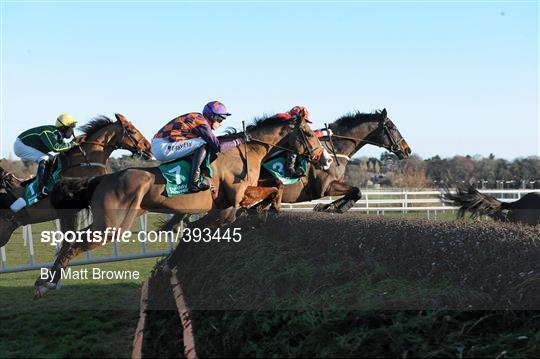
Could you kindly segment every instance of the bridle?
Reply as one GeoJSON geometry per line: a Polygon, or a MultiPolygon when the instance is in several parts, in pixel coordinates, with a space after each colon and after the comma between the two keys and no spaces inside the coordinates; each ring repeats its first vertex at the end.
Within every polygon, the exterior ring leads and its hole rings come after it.
{"type": "Polygon", "coordinates": [[[309,144],[307,137],[313,137],[315,134],[306,133],[301,125],[301,121],[297,121],[295,124],[295,131],[298,131],[304,148],[304,152],[300,153],[292,148],[290,148],[274,144],[269,143],[253,137],[248,134],[246,129],[244,131],[248,140],[251,141],[256,142],[270,146],[279,149],[299,155],[299,156],[307,158],[308,162],[315,164],[318,162],[324,150],[324,147],[320,145],[312,149],[309,144]],[[316,155],[316,150],[320,152],[316,155]]]}
{"type": "Polygon", "coordinates": [[[390,128],[391,124],[390,120],[386,117],[381,121],[379,122],[378,135],[380,140],[379,142],[347,136],[332,134],[331,137],[340,138],[348,140],[355,142],[355,149],[362,143],[372,144],[386,149],[394,153],[399,151],[401,143],[406,140],[402,137],[397,140],[390,128]],[[389,138],[390,145],[383,144],[385,135],[389,138]]]}
{"type": "Polygon", "coordinates": [[[98,162],[92,162],[88,160],[86,151],[82,147],[83,144],[89,144],[103,147],[104,149],[108,147],[112,148],[112,151],[120,149],[125,149],[131,151],[134,155],[143,156],[144,151],[141,147],[141,143],[145,140],[143,136],[137,140],[133,134],[128,130],[134,126],[128,121],[127,126],[121,121],[117,121],[120,125],[122,130],[121,135],[119,140],[114,143],[108,143],[104,141],[92,140],[86,140],[85,136],[77,145],[78,150],[81,152],[84,158],[84,162],[83,162],[69,166],[66,168],[81,167],[100,167],[106,169],[106,165],[102,163],[98,162]],[[124,148],[121,144],[126,137],[130,139],[135,145],[135,149],[129,148],[124,148]]]}

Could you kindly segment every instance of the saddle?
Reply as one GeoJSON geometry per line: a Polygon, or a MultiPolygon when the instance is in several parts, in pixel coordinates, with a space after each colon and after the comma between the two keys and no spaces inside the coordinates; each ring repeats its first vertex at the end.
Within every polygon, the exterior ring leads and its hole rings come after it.
{"type": "MultiPolygon", "coordinates": [[[[190,193],[189,188],[189,175],[191,171],[192,159],[191,155],[163,163],[158,167],[166,183],[164,193],[162,194],[168,197],[173,197],[178,195],[190,193]]],[[[213,174],[211,164],[218,156],[210,151],[209,150],[203,163],[202,170],[202,175],[206,177],[212,178],[213,174]]]]}
{"type": "MultiPolygon", "coordinates": [[[[294,184],[300,181],[301,177],[289,177],[285,174],[285,170],[287,161],[287,152],[282,152],[282,153],[272,156],[268,159],[262,164],[262,168],[268,177],[272,177],[278,179],[285,185],[289,185],[294,184]]],[[[304,173],[307,173],[307,169],[308,165],[307,160],[301,157],[299,165],[303,170],[304,173]]]]}
{"type": "MultiPolygon", "coordinates": [[[[46,196],[46,194],[43,194],[41,190],[37,188],[38,183],[35,176],[22,182],[21,185],[25,187],[24,198],[28,206],[30,206],[46,196]]],[[[49,165],[44,174],[46,178],[46,187],[49,192],[51,191],[55,184],[60,178],[60,172],[62,171],[63,165],[62,161],[60,156],[55,156],[49,165]]]]}

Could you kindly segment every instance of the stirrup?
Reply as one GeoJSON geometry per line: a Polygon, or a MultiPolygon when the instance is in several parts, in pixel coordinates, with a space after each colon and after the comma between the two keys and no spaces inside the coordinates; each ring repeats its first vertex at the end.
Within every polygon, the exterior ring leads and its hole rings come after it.
{"type": "Polygon", "coordinates": [[[190,192],[193,193],[194,193],[210,189],[210,186],[204,181],[200,181],[197,183],[193,183],[189,188],[190,192]]]}

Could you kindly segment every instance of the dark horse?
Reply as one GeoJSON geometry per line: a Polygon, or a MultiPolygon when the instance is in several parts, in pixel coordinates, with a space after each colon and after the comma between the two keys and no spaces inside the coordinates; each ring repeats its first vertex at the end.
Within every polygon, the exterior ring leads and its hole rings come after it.
{"type": "MultiPolygon", "coordinates": [[[[329,204],[320,204],[315,207],[316,211],[344,213],[354,205],[361,197],[360,189],[343,182],[346,167],[351,157],[367,144],[370,144],[385,148],[393,153],[400,159],[407,158],[411,152],[409,146],[393,122],[388,118],[386,109],[372,113],[362,113],[358,112],[341,117],[329,126],[333,136],[318,138],[334,160],[329,169],[321,169],[313,165],[309,165],[306,175],[297,183],[284,186],[282,202],[287,203],[294,203],[315,200],[327,196],[345,196],[329,204]]],[[[219,214],[221,223],[231,223],[236,217],[237,208],[229,208],[219,214]]],[[[185,216],[177,214],[161,226],[162,230],[170,230],[180,223],[185,216]]],[[[268,173],[262,170],[259,185],[273,182],[268,173]]],[[[215,216],[207,218],[203,218],[199,224],[212,223],[216,220],[215,216]]]]}
{"type": "MultiPolygon", "coordinates": [[[[104,116],[97,117],[81,128],[84,134],[77,139],[78,144],[71,149],[58,155],[56,159],[62,163],[61,177],[86,177],[105,174],[107,161],[113,151],[117,149],[125,149],[144,158],[151,158],[150,144],[144,137],[140,131],[136,128],[120,114],[116,114],[117,121],[114,122],[104,116]]],[[[59,216],[58,212],[51,205],[49,197],[44,197],[32,206],[23,209],[15,214],[9,208],[10,204],[18,197],[24,197],[25,187],[30,180],[21,180],[0,167],[0,212],[4,212],[0,217],[0,247],[4,246],[9,240],[13,231],[21,225],[48,221],[60,218],[62,229],[67,230],[75,229],[77,218],[75,214],[59,216]]]]}
{"type": "Polygon", "coordinates": [[[317,206],[314,210],[321,211],[343,213],[352,207],[356,201],[362,197],[359,188],[347,184],[343,182],[346,166],[352,156],[367,144],[372,144],[386,149],[392,152],[400,159],[407,158],[411,152],[409,146],[393,122],[388,118],[386,109],[371,114],[357,113],[345,115],[328,126],[333,133],[332,136],[319,138],[330,154],[336,153],[334,162],[329,170],[318,169],[314,166],[309,166],[305,180],[296,183],[285,187],[282,201],[286,203],[293,203],[313,200],[328,196],[345,196],[330,204],[317,206]]]}
{"type": "Polygon", "coordinates": [[[531,225],[536,225],[540,224],[540,193],[536,192],[528,193],[517,201],[509,202],[503,202],[490,195],[481,193],[470,185],[458,185],[454,194],[446,190],[442,197],[446,202],[459,207],[458,217],[462,218],[467,211],[471,212],[471,216],[475,218],[482,215],[486,215],[498,221],[520,223],[531,225]]]}

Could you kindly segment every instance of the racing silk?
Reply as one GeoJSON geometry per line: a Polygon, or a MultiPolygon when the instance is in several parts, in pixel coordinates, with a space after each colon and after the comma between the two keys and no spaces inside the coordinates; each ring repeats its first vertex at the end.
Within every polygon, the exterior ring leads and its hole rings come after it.
{"type": "Polygon", "coordinates": [[[329,134],[327,130],[325,129],[316,129],[318,130],[313,130],[314,133],[317,138],[323,137],[327,137],[329,134]]]}
{"type": "Polygon", "coordinates": [[[64,143],[62,134],[55,126],[47,125],[33,128],[23,132],[18,137],[24,144],[45,153],[53,151],[54,152],[62,152],[67,150],[74,146],[73,142],[68,143],[64,143]]]}
{"type": "Polygon", "coordinates": [[[170,142],[179,142],[200,137],[205,141],[214,152],[225,152],[239,145],[239,142],[235,140],[229,141],[220,141],[214,134],[206,118],[201,113],[188,113],[175,118],[162,127],[154,137],[155,138],[162,138],[167,140],[170,142]]]}

